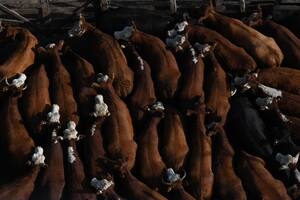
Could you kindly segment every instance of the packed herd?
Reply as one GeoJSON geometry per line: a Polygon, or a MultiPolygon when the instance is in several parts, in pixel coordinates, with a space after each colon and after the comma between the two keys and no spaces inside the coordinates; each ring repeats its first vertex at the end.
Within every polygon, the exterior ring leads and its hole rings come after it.
{"type": "Polygon", "coordinates": [[[269,19],[264,19],[261,9],[243,21],[219,14],[210,6],[202,6],[196,19],[186,15],[168,24],[165,37],[158,37],[140,30],[134,22],[123,28],[107,34],[81,17],[67,33],[67,37],[43,47],[35,36],[26,28],[10,26],[4,27],[0,33],[0,200],[58,200],[62,199],[83,200],[167,200],[262,200],[277,200],[300,199],[300,172],[298,168],[300,151],[300,39],[288,29],[269,19]]]}

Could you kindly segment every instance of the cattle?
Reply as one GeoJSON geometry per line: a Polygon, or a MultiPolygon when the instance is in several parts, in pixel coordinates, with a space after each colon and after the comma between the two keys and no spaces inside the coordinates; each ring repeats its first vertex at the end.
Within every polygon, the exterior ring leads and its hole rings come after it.
{"type": "Polygon", "coordinates": [[[245,192],[241,181],[237,175],[234,168],[233,162],[235,153],[231,145],[228,140],[226,133],[222,127],[218,126],[216,129],[217,133],[214,137],[213,144],[213,148],[215,148],[215,156],[213,160],[215,177],[214,182],[214,191],[216,192],[216,196],[221,199],[248,199],[245,192]]]}
{"type": "Polygon", "coordinates": [[[154,11],[145,9],[140,9],[130,8],[114,7],[110,8],[106,11],[101,12],[100,9],[97,10],[96,15],[96,21],[97,27],[107,33],[112,34],[117,30],[121,30],[124,27],[131,23],[133,20],[137,26],[143,31],[161,38],[165,36],[165,31],[167,27],[173,19],[171,15],[165,12],[161,12],[157,10],[154,11]]]}
{"type": "Polygon", "coordinates": [[[199,43],[206,44],[204,43],[212,44],[216,43],[217,44],[214,50],[214,52],[223,69],[227,72],[238,74],[242,74],[254,71],[257,67],[256,63],[252,57],[242,48],[232,43],[226,38],[219,33],[211,29],[202,26],[196,25],[188,25],[185,30],[188,37],[188,40],[192,43],[199,43]]]}
{"type": "Polygon", "coordinates": [[[258,13],[251,14],[253,15],[249,17],[249,25],[265,35],[274,38],[274,39],[280,48],[284,56],[283,62],[282,65],[286,67],[291,67],[299,69],[300,65],[300,52],[299,54],[300,46],[300,39],[295,36],[292,32],[285,27],[269,19],[262,19],[262,13],[260,8],[258,13]]]}
{"type": "Polygon", "coordinates": [[[241,152],[239,159],[237,170],[241,178],[248,195],[248,198],[255,199],[284,200],[288,200],[292,199],[288,196],[286,189],[281,181],[275,179],[265,167],[265,162],[260,158],[249,154],[245,152],[241,152]]]}
{"type": "Polygon", "coordinates": [[[231,108],[228,114],[226,126],[226,132],[231,133],[229,137],[230,140],[236,148],[243,149],[252,154],[258,156],[267,160],[267,161],[272,160],[273,150],[272,146],[268,139],[266,135],[270,135],[264,122],[260,116],[256,108],[248,98],[244,96],[237,96],[231,99],[231,108]]]}
{"type": "Polygon", "coordinates": [[[2,31],[0,35],[5,35],[5,37],[10,38],[15,43],[14,48],[14,50],[7,56],[5,60],[2,60],[1,64],[0,65],[0,77],[3,78],[10,78],[15,75],[19,73],[22,73],[27,69],[33,64],[35,59],[35,55],[34,48],[37,46],[38,42],[37,38],[31,33],[27,29],[19,27],[7,27],[2,31]]]}
{"type": "Polygon", "coordinates": [[[289,122],[288,125],[289,130],[291,134],[292,140],[298,145],[300,145],[300,137],[299,133],[300,127],[300,118],[291,116],[286,116],[289,122]]]}
{"type": "Polygon", "coordinates": [[[1,121],[0,142],[1,158],[2,166],[1,164],[2,179],[3,181],[7,177],[13,177],[24,171],[25,164],[34,147],[34,142],[27,131],[24,125],[23,120],[19,111],[18,106],[18,102],[21,94],[14,94],[10,92],[3,98],[1,103],[0,114],[1,119],[4,119],[1,121]]]}
{"type": "Polygon", "coordinates": [[[96,73],[101,73],[108,74],[113,80],[113,85],[118,95],[122,97],[126,97],[132,91],[133,85],[133,74],[132,70],[128,67],[126,59],[117,41],[109,35],[97,29],[87,22],[85,21],[84,17],[81,16],[78,22],[75,23],[74,27],[70,29],[68,33],[71,37],[67,43],[77,53],[93,65],[96,73]]]}
{"type": "Polygon", "coordinates": [[[187,159],[185,168],[187,173],[188,191],[197,199],[211,199],[212,195],[214,175],[212,171],[212,161],[211,138],[206,135],[206,129],[204,124],[205,116],[205,109],[204,105],[199,106],[199,110],[195,116],[191,116],[188,120],[191,127],[187,134],[188,136],[189,154],[187,155],[187,159]]]}
{"type": "Polygon", "coordinates": [[[166,168],[165,176],[162,180],[165,189],[167,194],[168,199],[188,200],[195,200],[195,198],[185,191],[184,186],[183,188],[182,182],[186,175],[187,174],[183,171],[180,172],[182,173],[177,174],[172,168],[168,168],[167,170],[166,168]]]}
{"type": "Polygon", "coordinates": [[[139,31],[134,24],[133,26],[128,26],[121,30],[114,33],[115,38],[119,40],[123,40],[132,42],[136,47],[137,51],[140,55],[150,66],[155,87],[157,89],[156,93],[159,100],[170,100],[175,94],[178,82],[180,76],[180,72],[177,65],[176,60],[172,53],[160,39],[155,36],[139,31]]]}
{"type": "Polygon", "coordinates": [[[65,141],[64,149],[65,153],[66,169],[66,198],[68,199],[81,200],[87,199],[92,200],[96,200],[96,194],[95,194],[90,191],[86,190],[87,184],[86,178],[84,170],[83,165],[83,164],[78,155],[76,144],[76,143],[80,138],[77,134],[76,126],[75,122],[71,121],[69,121],[67,125],[67,127],[63,132],[63,137],[65,141]]]}
{"type": "Polygon", "coordinates": [[[190,115],[197,110],[197,106],[202,103],[203,103],[204,99],[203,85],[204,75],[204,64],[200,56],[196,52],[193,46],[192,46],[184,35],[177,34],[176,36],[171,37],[167,38],[167,45],[174,51],[179,68],[181,72],[181,76],[178,83],[178,87],[175,95],[182,110],[188,115],[190,115]]]}
{"type": "Polygon", "coordinates": [[[204,59],[205,63],[205,76],[204,81],[205,103],[207,112],[206,113],[206,125],[207,123],[209,132],[212,127],[208,126],[215,126],[216,123],[218,123],[222,126],[225,124],[228,112],[230,108],[229,100],[228,100],[231,94],[230,89],[225,72],[220,65],[213,52],[212,52],[204,59]]]}
{"type": "Polygon", "coordinates": [[[149,64],[141,57],[132,44],[127,43],[123,45],[123,51],[127,59],[129,65],[134,72],[134,86],[132,92],[128,98],[129,108],[131,112],[132,117],[136,124],[143,119],[147,106],[152,105],[156,100],[156,96],[155,92],[154,85],[151,75],[151,70],[149,64]]]}
{"type": "Polygon", "coordinates": [[[110,179],[102,178],[104,179],[98,180],[97,178],[93,178],[91,181],[91,186],[97,191],[97,195],[99,195],[101,196],[100,199],[104,199],[119,200],[125,200],[119,196],[114,190],[114,184],[113,180],[109,180],[112,178],[110,176],[110,179]]]}
{"type": "Polygon", "coordinates": [[[47,164],[47,168],[42,168],[38,177],[35,184],[35,188],[32,194],[30,199],[33,200],[43,199],[48,200],[58,200],[62,198],[65,185],[64,161],[63,158],[63,150],[60,142],[62,139],[62,137],[58,135],[60,132],[60,117],[59,110],[57,110],[58,106],[56,105],[52,105],[52,111],[49,112],[45,121],[45,127],[43,137],[44,135],[45,140],[44,144],[45,148],[45,153],[47,164]]]}
{"type": "Polygon", "coordinates": [[[149,113],[146,117],[142,130],[137,140],[138,147],[137,150],[136,161],[135,168],[141,180],[142,181],[152,188],[160,188],[161,177],[165,168],[166,168],[165,164],[162,159],[159,152],[159,142],[158,129],[158,125],[161,120],[163,116],[164,106],[159,102],[154,103],[149,109],[149,113]]]}
{"type": "Polygon", "coordinates": [[[290,68],[271,68],[269,69],[259,70],[257,80],[262,84],[266,85],[270,87],[279,89],[288,92],[298,95],[300,95],[300,86],[299,88],[300,80],[300,73],[298,70],[290,68]]]}
{"type": "Polygon", "coordinates": [[[49,92],[49,80],[47,76],[47,73],[43,64],[34,67],[32,71],[29,76],[27,89],[23,92],[23,96],[21,100],[21,109],[24,120],[27,128],[32,137],[37,141],[39,140],[42,133],[43,126],[42,122],[46,115],[46,112],[48,112],[51,104],[49,92]]]}
{"type": "Polygon", "coordinates": [[[102,161],[108,170],[109,169],[114,174],[118,184],[123,186],[120,189],[120,193],[126,197],[127,199],[136,200],[167,200],[166,198],[159,193],[154,190],[153,190],[146,185],[134,176],[130,171],[127,166],[127,162],[122,160],[123,159],[113,160],[103,158],[102,161]]]}
{"type": "Polygon", "coordinates": [[[203,6],[200,10],[200,16],[198,21],[204,23],[207,27],[215,30],[223,35],[230,40],[234,44],[243,48],[254,58],[257,63],[259,67],[263,68],[278,67],[280,66],[283,59],[283,55],[280,49],[276,43],[273,38],[267,37],[260,33],[254,29],[242,23],[240,20],[231,18],[220,14],[215,11],[211,6],[203,6]]]}
{"type": "Polygon", "coordinates": [[[72,87],[71,79],[70,75],[63,64],[60,57],[60,51],[64,42],[62,40],[58,45],[54,44],[49,44],[46,50],[40,49],[41,53],[45,58],[46,65],[49,75],[49,79],[51,80],[50,85],[50,96],[52,104],[56,104],[60,106],[61,123],[64,127],[68,121],[73,121],[77,124],[79,120],[77,113],[77,104],[74,98],[74,95],[72,87]]]}
{"type": "Polygon", "coordinates": [[[46,166],[45,162],[45,157],[43,154],[43,148],[39,146],[35,148],[35,149],[30,160],[28,162],[29,169],[27,169],[25,175],[23,175],[8,183],[0,186],[0,199],[3,200],[10,199],[27,200],[29,199],[31,194],[34,189],[35,185],[35,182],[40,170],[40,167],[42,167],[46,166]]]}
{"type": "Polygon", "coordinates": [[[133,139],[134,135],[134,132],[131,117],[128,109],[126,105],[120,98],[117,94],[112,85],[112,79],[106,75],[99,74],[97,78],[98,82],[93,84],[93,86],[99,93],[103,95],[104,101],[107,104],[110,115],[106,119],[103,125],[103,129],[102,133],[104,138],[105,149],[108,157],[115,158],[119,158],[128,159],[128,168],[131,169],[134,165],[136,153],[137,145],[133,139]]]}
{"type": "Polygon", "coordinates": [[[172,168],[177,171],[182,168],[187,154],[189,150],[187,143],[183,126],[181,119],[180,113],[174,108],[170,106],[167,106],[165,112],[165,116],[162,120],[161,124],[160,143],[160,151],[162,158],[164,162],[168,168],[172,168]]]}

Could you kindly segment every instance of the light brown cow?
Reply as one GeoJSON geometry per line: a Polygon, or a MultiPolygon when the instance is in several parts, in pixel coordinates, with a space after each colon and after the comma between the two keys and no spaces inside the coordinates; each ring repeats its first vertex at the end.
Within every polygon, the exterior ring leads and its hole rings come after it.
{"type": "Polygon", "coordinates": [[[43,52],[45,55],[46,67],[48,68],[50,83],[50,91],[51,103],[59,105],[60,109],[61,117],[61,123],[64,127],[68,121],[73,121],[77,124],[79,120],[77,113],[77,104],[74,97],[70,75],[63,64],[60,57],[60,51],[62,47],[63,43],[61,41],[59,45],[53,44],[49,44],[45,52],[43,52]]]}
{"type": "Polygon", "coordinates": [[[267,37],[260,33],[254,29],[244,24],[240,20],[228,17],[220,14],[215,11],[212,7],[208,6],[203,6],[200,10],[200,15],[199,22],[203,22],[206,26],[215,30],[227,38],[236,45],[244,48],[256,61],[259,67],[263,67],[267,68],[272,67],[279,67],[283,59],[283,55],[280,49],[276,43],[273,38],[267,37]]]}
{"type": "Polygon", "coordinates": [[[68,43],[73,50],[93,64],[96,73],[101,73],[108,74],[113,80],[113,85],[115,89],[117,94],[122,97],[126,97],[131,91],[133,87],[133,73],[129,67],[128,67],[126,59],[117,41],[109,35],[97,29],[90,24],[81,16],[79,20],[69,32],[69,36],[73,37],[68,43]]]}
{"type": "Polygon", "coordinates": [[[108,108],[110,115],[105,121],[103,125],[103,133],[105,148],[108,156],[112,158],[117,158],[128,159],[128,169],[130,170],[134,166],[136,153],[137,145],[133,139],[134,135],[134,131],[130,114],[128,109],[126,105],[120,98],[115,91],[112,85],[112,80],[106,75],[102,74],[98,76],[98,83],[93,84],[93,87],[95,87],[99,93],[103,95],[104,101],[108,106],[108,108]]]}
{"type": "Polygon", "coordinates": [[[205,199],[203,200],[211,199],[213,189],[214,175],[212,171],[212,161],[211,138],[206,135],[206,130],[204,125],[205,111],[204,105],[200,105],[197,115],[188,120],[188,124],[192,127],[188,134],[188,142],[190,151],[188,155],[185,169],[187,173],[187,180],[189,184],[189,188],[193,196],[197,199],[205,199]]]}
{"type": "Polygon", "coordinates": [[[261,159],[257,157],[251,155],[245,152],[242,152],[239,160],[237,170],[241,178],[248,195],[248,198],[253,199],[277,200],[291,200],[287,193],[287,191],[282,182],[274,178],[270,173],[265,167],[265,162],[261,159]]]}
{"type": "Polygon", "coordinates": [[[146,118],[140,134],[137,140],[138,145],[136,159],[135,168],[140,179],[146,184],[150,187],[155,189],[160,187],[161,179],[163,172],[166,167],[160,155],[159,150],[159,142],[158,129],[158,125],[162,118],[163,114],[164,107],[157,102],[150,108],[150,112],[146,118]]]}
{"type": "Polygon", "coordinates": [[[168,168],[173,168],[174,170],[178,170],[182,168],[187,154],[189,150],[187,143],[183,126],[181,121],[181,117],[178,111],[174,108],[168,106],[166,107],[165,116],[162,121],[160,139],[161,155],[164,162],[168,168]]]}
{"type": "Polygon", "coordinates": [[[227,72],[242,74],[253,71],[255,70],[257,66],[253,58],[242,48],[233,44],[226,38],[219,33],[211,29],[201,26],[192,25],[188,25],[185,30],[189,40],[192,44],[196,43],[207,44],[205,43],[212,44],[217,43],[214,52],[218,60],[227,72]]]}
{"type": "Polygon", "coordinates": [[[242,183],[238,176],[235,173],[233,164],[234,154],[235,154],[233,149],[227,138],[226,134],[223,128],[219,126],[216,131],[217,133],[215,137],[213,148],[216,148],[215,153],[214,162],[214,173],[215,171],[214,187],[215,195],[221,199],[242,200],[246,200],[247,198],[246,194],[242,185],[242,183]]]}
{"type": "Polygon", "coordinates": [[[1,33],[1,35],[5,35],[6,38],[10,38],[15,44],[14,49],[10,54],[5,60],[1,62],[0,67],[0,77],[3,78],[9,78],[19,73],[22,73],[29,67],[34,63],[35,57],[34,49],[38,43],[38,41],[36,37],[32,34],[27,29],[19,27],[6,27],[1,33]]]}
{"type": "Polygon", "coordinates": [[[162,100],[167,100],[173,97],[175,93],[180,75],[180,72],[177,65],[176,60],[171,51],[167,49],[165,44],[158,38],[156,37],[140,31],[134,26],[126,27],[121,31],[114,32],[115,38],[124,40],[132,42],[137,48],[137,50],[141,57],[147,61],[150,66],[157,94],[158,98],[162,100]]]}
{"type": "Polygon", "coordinates": [[[23,92],[23,96],[21,100],[21,109],[23,118],[26,123],[26,127],[27,127],[31,135],[35,139],[40,139],[42,132],[42,120],[45,118],[47,110],[48,112],[51,105],[49,91],[49,82],[45,68],[43,64],[35,66],[35,67],[29,76],[27,90],[23,92]]]}

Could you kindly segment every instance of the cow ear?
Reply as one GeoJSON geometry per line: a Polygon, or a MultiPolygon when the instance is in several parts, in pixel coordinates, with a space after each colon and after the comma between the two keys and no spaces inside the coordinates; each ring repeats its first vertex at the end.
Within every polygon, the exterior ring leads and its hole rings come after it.
{"type": "Polygon", "coordinates": [[[64,40],[60,40],[58,43],[58,50],[61,51],[62,51],[64,44],[64,40]]]}
{"type": "Polygon", "coordinates": [[[135,32],[137,29],[137,25],[136,27],[135,21],[132,20],[130,23],[134,30],[135,32]]]}

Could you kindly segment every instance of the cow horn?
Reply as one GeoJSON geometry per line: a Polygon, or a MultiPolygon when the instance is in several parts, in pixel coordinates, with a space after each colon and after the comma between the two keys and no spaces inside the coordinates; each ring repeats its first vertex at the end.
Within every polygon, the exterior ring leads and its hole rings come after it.
{"type": "Polygon", "coordinates": [[[174,183],[165,181],[165,179],[163,177],[161,180],[164,185],[172,186],[174,183]]]}
{"type": "Polygon", "coordinates": [[[4,80],[5,80],[6,85],[10,86],[9,82],[8,81],[6,76],[4,80]]]}
{"type": "Polygon", "coordinates": [[[22,91],[26,90],[28,86],[29,85],[24,85],[26,86],[22,88],[22,91]]]}
{"type": "Polygon", "coordinates": [[[183,170],[183,174],[181,178],[180,179],[182,182],[185,178],[186,176],[186,172],[187,171],[183,170]]]}

